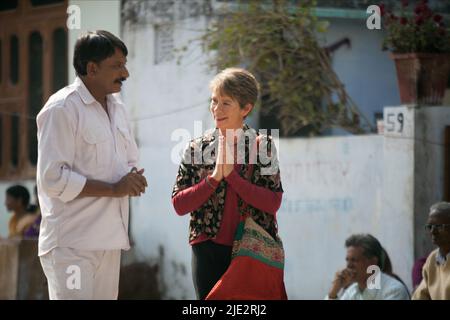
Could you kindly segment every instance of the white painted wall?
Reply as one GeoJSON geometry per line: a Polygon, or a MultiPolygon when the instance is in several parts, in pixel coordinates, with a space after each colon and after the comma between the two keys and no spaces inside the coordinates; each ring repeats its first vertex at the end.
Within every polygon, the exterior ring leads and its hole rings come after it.
{"type": "Polygon", "coordinates": [[[285,191],[281,208],[278,214],[280,233],[284,243],[286,254],[285,280],[289,298],[300,299],[314,298],[319,299],[325,296],[336,270],[345,266],[345,251],[343,243],[348,235],[353,232],[367,230],[368,218],[379,204],[380,198],[370,196],[381,190],[381,164],[379,160],[379,151],[382,147],[382,138],[377,136],[356,138],[333,138],[291,139],[281,140],[279,150],[283,187],[285,191]],[[353,192],[370,180],[370,192],[363,196],[353,192]],[[361,213],[361,203],[365,203],[368,209],[361,213]],[[364,170],[372,165],[374,170],[368,171],[364,170]]]}
{"type": "MultiPolygon", "coordinates": [[[[279,148],[284,192],[282,207],[278,214],[280,232],[285,245],[286,255],[285,281],[289,297],[295,299],[321,299],[327,294],[335,272],[345,266],[345,239],[353,233],[370,233],[379,239],[390,255],[395,271],[408,283],[412,257],[411,243],[412,223],[410,216],[399,216],[398,221],[392,221],[392,213],[385,209],[386,193],[384,177],[385,170],[411,171],[412,167],[396,161],[387,164],[383,161],[385,140],[381,134],[355,137],[339,137],[304,139],[281,139],[279,148]],[[403,263],[404,254],[398,255],[407,249],[407,264],[403,263]],[[401,228],[391,226],[400,223],[401,228]]],[[[405,177],[398,177],[393,190],[388,190],[394,193],[392,204],[404,210],[403,201],[411,194],[404,194],[400,186],[405,177]]],[[[405,157],[411,157],[412,153],[408,153],[405,157]]]]}
{"type": "MultiPolygon", "coordinates": [[[[141,26],[125,26],[123,30],[123,38],[129,48],[128,65],[130,77],[125,84],[124,97],[135,124],[135,132],[140,148],[142,165],[145,169],[150,187],[145,195],[132,203],[131,229],[135,243],[135,251],[138,259],[151,261],[159,256],[159,246],[164,248],[164,266],[160,267],[166,288],[165,298],[195,298],[191,279],[190,248],[188,241],[188,216],[180,217],[176,215],[170,202],[172,189],[179,163],[171,163],[171,148],[178,142],[171,142],[171,133],[178,128],[185,128],[193,134],[193,121],[201,121],[204,125],[204,129],[212,125],[208,109],[209,88],[208,83],[213,74],[204,70],[205,57],[199,46],[191,46],[186,54],[182,64],[177,65],[174,60],[155,65],[154,48],[155,34],[153,24],[141,26]],[[176,110],[189,108],[180,112],[176,110]]],[[[176,46],[180,47],[199,35],[193,30],[206,28],[206,18],[177,21],[175,32],[176,46]]]]}
{"type": "Polygon", "coordinates": [[[68,4],[68,8],[73,5],[79,6],[81,15],[80,16],[81,22],[80,29],[73,29],[68,31],[68,57],[68,67],[69,83],[72,83],[75,78],[75,71],[72,65],[73,55],[73,49],[78,36],[87,31],[92,31],[100,29],[108,31],[119,37],[121,31],[120,16],[121,0],[69,0],[68,4]]]}
{"type": "MultiPolygon", "coordinates": [[[[283,139],[280,143],[281,168],[285,194],[279,217],[280,232],[286,246],[286,284],[289,297],[295,299],[319,299],[324,298],[336,270],[345,266],[345,254],[344,241],[352,233],[369,232],[379,238],[389,252],[396,272],[409,284],[409,271],[412,264],[412,210],[402,205],[411,194],[399,190],[413,169],[412,164],[399,163],[394,160],[385,169],[384,160],[384,136],[373,136],[306,139],[283,139]],[[397,217],[403,226],[399,232],[391,227],[391,212],[385,211],[384,198],[384,171],[402,171],[392,188],[393,202],[389,205],[400,207],[403,213],[397,217]]],[[[171,135],[176,129],[183,128],[194,132],[194,121],[202,121],[204,130],[212,125],[208,111],[208,83],[214,74],[206,69],[206,56],[197,42],[190,45],[180,65],[174,60],[155,64],[155,24],[165,23],[153,17],[139,23],[125,23],[123,27],[123,39],[129,48],[128,65],[131,76],[125,84],[124,97],[134,123],[135,132],[141,151],[141,164],[145,168],[150,187],[146,195],[132,202],[131,230],[135,243],[134,254],[137,259],[152,262],[163,261],[161,279],[165,289],[165,298],[194,298],[190,264],[191,252],[188,243],[188,217],[177,217],[169,200],[178,165],[170,160],[171,150],[180,141],[171,141],[171,135]],[[160,247],[164,248],[162,257],[160,247]]],[[[191,19],[176,19],[173,40],[176,47],[181,47],[201,35],[208,22],[205,17],[191,19]]],[[[402,155],[412,161],[412,150],[402,155]]],[[[147,13],[140,11],[141,18],[147,13]]]]}
{"type": "MultiPolygon", "coordinates": [[[[328,19],[330,25],[327,32],[324,36],[326,45],[330,45],[346,37],[350,39],[351,43],[351,48],[343,45],[332,54],[332,65],[337,75],[344,85],[347,92],[352,98],[362,113],[375,125],[374,116],[375,112],[383,113],[383,107],[387,105],[398,105],[400,101],[399,97],[395,67],[393,60],[389,56],[389,52],[381,50],[384,36],[384,31],[380,30],[370,30],[366,28],[366,19],[353,19],[332,18],[328,19]]],[[[344,130],[332,129],[332,133],[342,133],[344,130]]]]}

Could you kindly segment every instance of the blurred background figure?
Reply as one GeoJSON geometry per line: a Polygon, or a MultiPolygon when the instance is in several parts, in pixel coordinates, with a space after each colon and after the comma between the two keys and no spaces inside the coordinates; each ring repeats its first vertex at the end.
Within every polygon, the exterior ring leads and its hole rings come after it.
{"type": "Polygon", "coordinates": [[[19,185],[15,185],[10,187],[6,190],[6,196],[5,205],[8,211],[12,213],[12,215],[9,221],[9,228],[8,239],[17,238],[21,239],[24,238],[25,234],[29,232],[30,227],[35,223],[38,217],[35,210],[30,210],[29,204],[30,202],[30,194],[28,190],[23,186],[19,185]]]}
{"type": "Polygon", "coordinates": [[[41,214],[38,196],[37,193],[37,186],[35,186],[34,189],[35,204],[30,205],[27,210],[30,214],[34,216],[34,220],[32,224],[25,230],[24,234],[24,238],[27,239],[35,239],[37,240],[39,236],[40,225],[41,221],[41,214]]]}

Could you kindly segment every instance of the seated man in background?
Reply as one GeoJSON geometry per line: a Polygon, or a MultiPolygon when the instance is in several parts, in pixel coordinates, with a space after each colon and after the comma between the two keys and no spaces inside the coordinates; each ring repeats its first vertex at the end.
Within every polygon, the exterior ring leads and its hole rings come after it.
{"type": "Polygon", "coordinates": [[[423,278],[420,284],[414,293],[412,299],[415,300],[450,300],[450,211],[450,203],[446,202],[440,202],[433,205],[430,209],[428,220],[425,226],[426,230],[430,232],[432,242],[439,248],[430,253],[422,269],[423,278]]]}
{"type": "Polygon", "coordinates": [[[346,262],[347,260],[347,268],[337,272],[333,281],[332,286],[326,299],[355,300],[409,300],[409,294],[407,289],[401,281],[397,280],[399,278],[392,274],[391,265],[388,255],[376,238],[369,234],[357,234],[351,236],[346,240],[345,245],[347,249],[346,262]],[[375,281],[374,287],[368,287],[368,282],[379,275],[379,282],[375,281]],[[380,273],[376,276],[370,266],[378,266],[380,273]]]}
{"type": "Polygon", "coordinates": [[[8,211],[13,213],[9,221],[9,230],[8,239],[17,238],[22,239],[25,233],[35,221],[37,216],[36,216],[35,212],[28,211],[30,199],[30,195],[27,189],[20,185],[10,186],[6,191],[6,198],[5,205],[8,211]]]}

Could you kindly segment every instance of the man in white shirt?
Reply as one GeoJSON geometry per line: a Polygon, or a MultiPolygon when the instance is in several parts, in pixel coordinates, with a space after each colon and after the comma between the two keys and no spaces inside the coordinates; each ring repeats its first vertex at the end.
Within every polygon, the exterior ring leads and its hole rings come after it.
{"type": "Polygon", "coordinates": [[[333,281],[332,286],[326,299],[331,300],[335,299],[346,300],[409,300],[409,294],[404,284],[395,278],[391,271],[392,267],[388,255],[377,239],[369,234],[357,234],[351,236],[346,240],[345,245],[347,249],[346,262],[347,260],[347,268],[337,272],[333,281]]]}
{"type": "Polygon", "coordinates": [[[119,95],[123,83],[129,75],[126,65],[127,48],[122,41],[107,31],[95,31],[82,35],[76,42],[73,62],[77,77],[74,83],[53,94],[37,116],[38,142],[37,185],[42,218],[39,240],[39,255],[43,269],[48,281],[50,299],[117,299],[119,279],[121,250],[130,249],[128,235],[129,196],[140,196],[148,186],[142,170],[137,171],[138,150],[126,116],[126,112],[119,95]]]}

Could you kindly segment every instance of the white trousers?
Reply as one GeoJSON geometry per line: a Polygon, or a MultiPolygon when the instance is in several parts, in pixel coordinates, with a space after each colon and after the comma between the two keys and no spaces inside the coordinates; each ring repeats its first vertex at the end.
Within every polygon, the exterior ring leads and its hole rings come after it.
{"type": "Polygon", "coordinates": [[[93,251],[75,250],[77,249],[56,247],[46,254],[40,257],[42,267],[48,282],[49,296],[50,300],[117,300],[119,283],[121,250],[93,251]]]}

